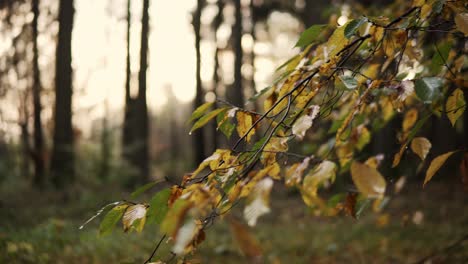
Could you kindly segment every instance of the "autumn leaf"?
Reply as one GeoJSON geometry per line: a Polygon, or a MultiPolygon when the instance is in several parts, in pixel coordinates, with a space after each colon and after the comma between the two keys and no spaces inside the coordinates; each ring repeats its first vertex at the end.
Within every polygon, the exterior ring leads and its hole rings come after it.
{"type": "Polygon", "coordinates": [[[304,178],[301,191],[304,202],[309,206],[313,205],[314,198],[317,197],[317,193],[319,186],[325,184],[330,183],[334,181],[336,176],[336,164],[330,161],[326,160],[321,162],[318,166],[309,172],[304,178]]]}
{"type": "Polygon", "coordinates": [[[306,157],[301,163],[297,163],[292,165],[286,170],[285,177],[285,184],[288,186],[293,186],[299,184],[302,180],[302,179],[305,169],[307,169],[309,165],[309,163],[311,159],[310,157],[306,157]]]}
{"type": "Polygon", "coordinates": [[[249,230],[248,227],[231,217],[228,218],[230,226],[231,233],[234,237],[237,244],[244,255],[249,258],[258,258],[263,255],[261,246],[259,242],[252,234],[249,230]]]}
{"type": "Polygon", "coordinates": [[[299,118],[297,120],[294,124],[292,128],[292,133],[300,140],[302,140],[306,132],[312,125],[314,120],[318,114],[320,109],[320,107],[316,105],[309,107],[309,109],[310,113],[302,116],[299,118]]]}
{"type": "Polygon", "coordinates": [[[416,122],[418,118],[418,111],[414,108],[413,108],[406,112],[404,117],[402,127],[403,127],[403,131],[406,132],[410,130],[414,125],[416,122]]]}
{"type": "Polygon", "coordinates": [[[212,106],[214,102],[208,102],[203,104],[193,111],[192,115],[188,122],[190,123],[191,122],[197,119],[198,119],[204,115],[208,109],[212,106]]]}
{"type": "Polygon", "coordinates": [[[172,249],[173,252],[178,255],[185,253],[187,246],[189,246],[200,229],[201,226],[197,225],[196,221],[192,219],[190,219],[186,221],[186,222],[178,231],[176,237],[174,245],[172,249]]]}
{"type": "Polygon", "coordinates": [[[464,33],[465,37],[467,37],[468,35],[468,13],[460,13],[455,16],[454,20],[458,30],[464,33]]]}
{"type": "Polygon", "coordinates": [[[358,194],[356,193],[348,193],[345,200],[344,206],[344,210],[346,214],[353,217],[354,218],[356,218],[356,210],[357,198],[358,194]]]}
{"type": "Polygon", "coordinates": [[[137,204],[135,205],[129,206],[125,212],[122,219],[123,227],[125,232],[129,231],[133,226],[137,232],[141,232],[143,229],[145,222],[146,218],[147,206],[146,206],[142,204],[137,204]]]}
{"type": "Polygon", "coordinates": [[[351,173],[352,179],[358,190],[367,197],[374,198],[382,197],[384,195],[386,187],[386,181],[382,176],[376,169],[364,164],[354,161],[351,165],[351,173]]]}
{"type": "Polygon", "coordinates": [[[342,49],[347,45],[349,41],[345,36],[345,30],[349,24],[351,22],[348,22],[348,23],[336,29],[335,30],[328,40],[327,45],[329,49],[329,56],[330,58],[338,54],[338,52],[342,49]]]}
{"type": "Polygon", "coordinates": [[[255,128],[252,128],[253,120],[253,116],[248,113],[246,113],[242,111],[238,111],[237,114],[237,123],[238,121],[237,127],[237,131],[239,135],[240,138],[245,137],[246,141],[250,142],[251,137],[255,134],[255,128]]]}
{"type": "Polygon", "coordinates": [[[462,116],[466,108],[466,103],[464,99],[463,91],[462,90],[457,88],[454,91],[449,97],[447,100],[446,104],[446,108],[447,116],[453,126],[455,126],[456,121],[462,116]]]}
{"type": "Polygon", "coordinates": [[[421,160],[424,160],[429,152],[430,149],[432,145],[428,139],[423,137],[417,137],[413,139],[411,143],[411,148],[413,152],[419,156],[421,160]]]}
{"type": "Polygon", "coordinates": [[[316,41],[327,25],[325,24],[323,25],[314,25],[305,30],[301,35],[295,46],[298,47],[304,47],[313,43],[316,41]]]}
{"type": "Polygon", "coordinates": [[[244,216],[249,226],[255,226],[258,218],[260,216],[270,212],[269,203],[269,198],[271,190],[273,186],[273,180],[270,178],[265,178],[257,183],[254,189],[249,196],[247,200],[248,200],[247,204],[244,209],[244,216]]]}
{"type": "Polygon", "coordinates": [[[453,151],[451,152],[450,152],[440,155],[433,159],[427,171],[426,172],[425,181],[424,179],[423,188],[427,184],[442,166],[450,156],[456,152],[458,151],[453,151]]]}
{"type": "Polygon", "coordinates": [[[423,102],[427,104],[431,103],[437,99],[441,96],[441,93],[440,89],[442,88],[443,84],[443,79],[438,77],[423,77],[425,78],[417,79],[415,82],[415,90],[417,95],[423,102]]]}
{"type": "Polygon", "coordinates": [[[192,127],[190,131],[190,134],[194,132],[196,130],[204,126],[205,125],[212,119],[227,108],[221,108],[214,110],[202,116],[192,127]]]}

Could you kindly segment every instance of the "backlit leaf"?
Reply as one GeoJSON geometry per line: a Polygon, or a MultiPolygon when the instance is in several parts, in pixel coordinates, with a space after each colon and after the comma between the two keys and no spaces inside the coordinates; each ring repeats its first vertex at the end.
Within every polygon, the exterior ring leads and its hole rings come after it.
{"type": "Polygon", "coordinates": [[[241,138],[245,136],[246,142],[250,142],[251,137],[255,134],[255,128],[252,128],[253,120],[253,118],[251,114],[243,112],[244,111],[238,111],[237,114],[237,131],[239,135],[241,138]]]}
{"type": "Polygon", "coordinates": [[[302,140],[306,132],[312,125],[313,121],[319,113],[320,107],[316,105],[310,107],[310,113],[304,115],[297,119],[292,128],[292,132],[298,139],[302,140]]]}
{"type": "Polygon", "coordinates": [[[301,192],[304,201],[307,205],[311,206],[314,202],[312,198],[317,197],[317,192],[320,185],[331,183],[335,180],[337,167],[335,163],[330,161],[326,160],[321,162],[318,166],[309,172],[304,178],[301,192]]]}
{"type": "Polygon", "coordinates": [[[447,61],[451,47],[451,43],[450,42],[446,42],[446,43],[436,47],[434,55],[433,55],[430,67],[432,73],[436,74],[440,72],[442,68],[447,61]]]}
{"type": "Polygon", "coordinates": [[[374,198],[375,197],[381,197],[384,195],[386,187],[386,181],[382,176],[376,169],[364,164],[354,161],[351,165],[351,173],[352,179],[358,190],[363,194],[368,197],[374,198]]]}
{"type": "Polygon", "coordinates": [[[273,180],[270,178],[265,178],[260,181],[255,185],[254,189],[249,196],[247,200],[248,200],[247,204],[244,209],[244,216],[249,226],[255,226],[258,218],[260,216],[270,212],[269,203],[269,198],[271,190],[273,186],[273,180]]]}
{"type": "Polygon", "coordinates": [[[330,58],[334,56],[342,49],[348,44],[349,40],[345,37],[344,33],[345,29],[349,23],[348,21],[348,24],[344,25],[341,27],[337,28],[328,40],[327,44],[329,55],[330,58]]]}
{"type": "Polygon", "coordinates": [[[184,253],[187,247],[193,240],[195,236],[198,232],[199,228],[196,223],[193,219],[190,219],[178,230],[173,248],[172,247],[172,251],[176,254],[179,255],[184,253]]]}
{"type": "Polygon", "coordinates": [[[146,217],[147,208],[148,207],[142,204],[137,204],[128,207],[123,216],[122,221],[124,229],[124,231],[128,231],[133,226],[135,227],[136,231],[141,232],[144,226],[146,217]]]}
{"type": "Polygon", "coordinates": [[[190,123],[191,122],[199,118],[205,114],[208,109],[212,106],[214,102],[208,102],[206,103],[205,103],[200,106],[193,112],[191,117],[188,122],[190,123]]]}
{"type": "Polygon", "coordinates": [[[189,201],[183,199],[179,199],[174,202],[173,206],[169,209],[165,217],[160,226],[160,231],[174,237],[177,233],[180,227],[184,222],[185,217],[191,205],[189,201]]]}
{"type": "Polygon", "coordinates": [[[115,226],[119,221],[122,217],[125,211],[129,205],[127,204],[122,204],[116,206],[109,211],[104,218],[100,224],[99,231],[100,235],[105,235],[111,233],[115,226]]]}
{"type": "Polygon", "coordinates": [[[442,166],[450,156],[456,152],[457,151],[454,151],[450,152],[440,155],[433,159],[427,171],[426,172],[425,181],[424,179],[423,187],[427,184],[442,166]]]}
{"type": "Polygon", "coordinates": [[[295,46],[298,47],[304,47],[311,44],[315,42],[320,35],[320,33],[324,30],[327,25],[313,25],[304,31],[301,35],[295,46]]]}
{"type": "Polygon", "coordinates": [[[443,82],[442,78],[436,77],[426,77],[419,79],[415,80],[415,90],[418,97],[425,103],[431,103],[439,98],[441,94],[440,89],[442,88],[443,82]]]}
{"type": "Polygon", "coordinates": [[[349,39],[356,33],[360,26],[366,22],[367,20],[366,18],[362,17],[357,19],[356,19],[349,22],[346,27],[344,33],[345,37],[349,39]]]}
{"type": "Polygon", "coordinates": [[[202,127],[208,123],[209,121],[215,117],[220,113],[226,109],[227,108],[218,108],[220,109],[216,109],[206,114],[199,119],[192,127],[190,131],[190,133],[202,127]]]}
{"type": "Polygon", "coordinates": [[[418,138],[414,138],[411,143],[411,148],[415,154],[416,154],[422,159],[420,160],[424,160],[429,152],[430,149],[432,145],[428,139],[423,137],[416,137],[418,138]]]}
{"type": "Polygon", "coordinates": [[[447,116],[453,126],[455,126],[456,121],[462,116],[466,108],[466,104],[462,90],[457,88],[449,97],[447,100],[446,104],[446,108],[447,116]]]}

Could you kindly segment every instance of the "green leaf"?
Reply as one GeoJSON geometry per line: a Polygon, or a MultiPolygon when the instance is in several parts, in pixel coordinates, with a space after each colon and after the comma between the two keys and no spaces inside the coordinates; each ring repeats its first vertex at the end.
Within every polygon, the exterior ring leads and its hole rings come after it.
{"type": "Polygon", "coordinates": [[[111,233],[115,226],[119,221],[122,217],[125,211],[128,207],[130,205],[126,204],[122,204],[116,206],[108,212],[100,224],[99,231],[100,235],[106,235],[110,233],[111,233]]]}
{"type": "Polygon", "coordinates": [[[315,42],[322,32],[323,30],[327,25],[323,24],[319,25],[314,25],[305,30],[301,35],[295,46],[298,47],[304,47],[311,44],[315,42]]]}
{"type": "Polygon", "coordinates": [[[194,131],[202,127],[208,123],[211,119],[215,117],[220,113],[226,109],[227,108],[219,108],[221,109],[216,109],[206,114],[197,121],[193,126],[190,131],[190,134],[194,131]]]}
{"type": "Polygon", "coordinates": [[[358,82],[357,81],[354,77],[350,76],[339,76],[339,78],[346,88],[350,90],[354,89],[358,86],[358,82]]]}
{"type": "Polygon", "coordinates": [[[361,18],[353,20],[347,24],[347,25],[344,32],[345,37],[349,39],[355,34],[361,25],[367,21],[367,19],[363,17],[361,17],[361,18]]]}
{"type": "Polygon", "coordinates": [[[206,103],[205,103],[200,106],[193,112],[191,117],[188,122],[190,123],[195,120],[199,118],[204,115],[206,111],[212,106],[214,102],[208,102],[206,103]]]}
{"type": "Polygon", "coordinates": [[[158,181],[151,182],[140,187],[133,192],[131,194],[131,198],[134,199],[138,197],[140,195],[153,187],[157,184],[161,182],[162,182],[162,180],[158,180],[158,181]]]}
{"type": "Polygon", "coordinates": [[[447,42],[435,48],[435,52],[432,58],[432,59],[430,67],[432,73],[437,74],[441,71],[441,69],[447,61],[450,49],[451,49],[451,43],[447,42]]]}
{"type": "Polygon", "coordinates": [[[415,90],[418,97],[426,104],[431,103],[435,100],[439,98],[441,94],[440,90],[443,84],[443,82],[442,78],[436,77],[426,77],[419,79],[415,80],[415,90]]]}
{"type": "Polygon", "coordinates": [[[217,120],[218,129],[225,135],[227,139],[229,139],[235,129],[235,125],[234,124],[230,122],[230,118],[225,115],[228,113],[228,109],[225,109],[218,114],[216,118],[217,120]]]}
{"type": "Polygon", "coordinates": [[[148,223],[152,223],[161,224],[168,211],[168,204],[167,204],[171,193],[171,189],[164,189],[155,194],[150,201],[149,205],[148,214],[148,223]]]}

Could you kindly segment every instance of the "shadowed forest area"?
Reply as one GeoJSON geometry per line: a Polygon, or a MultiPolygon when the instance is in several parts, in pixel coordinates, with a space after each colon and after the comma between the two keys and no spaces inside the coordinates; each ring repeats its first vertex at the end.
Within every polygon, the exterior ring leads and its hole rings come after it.
{"type": "Polygon", "coordinates": [[[468,7],[466,1],[426,0],[331,0],[193,0],[173,1],[145,0],[0,0],[0,263],[422,263],[468,263],[468,116],[465,111],[468,94],[468,7]]]}

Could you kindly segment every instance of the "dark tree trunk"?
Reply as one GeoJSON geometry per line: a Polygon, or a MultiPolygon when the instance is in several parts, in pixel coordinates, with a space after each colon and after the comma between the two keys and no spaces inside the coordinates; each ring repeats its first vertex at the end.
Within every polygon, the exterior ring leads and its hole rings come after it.
{"type": "Polygon", "coordinates": [[[235,22],[233,26],[232,34],[233,46],[233,50],[235,54],[234,69],[234,82],[233,86],[227,92],[227,98],[229,102],[239,107],[244,107],[244,98],[242,86],[243,79],[242,76],[241,69],[243,61],[243,52],[241,44],[242,32],[242,19],[241,0],[234,0],[235,10],[235,22]]]}
{"type": "MultiPolygon", "coordinates": [[[[193,14],[193,19],[192,23],[194,28],[195,39],[196,59],[196,93],[194,103],[194,110],[198,107],[203,104],[203,95],[204,95],[201,78],[201,57],[200,48],[201,34],[200,30],[201,26],[201,15],[204,4],[204,0],[197,0],[197,6],[195,11],[193,14]]],[[[192,136],[194,148],[194,159],[195,165],[201,163],[204,159],[204,129],[199,129],[194,132],[192,136]]]]}
{"type": "Polygon", "coordinates": [[[140,56],[139,82],[138,95],[136,102],[137,121],[135,125],[135,131],[137,135],[136,139],[135,150],[136,165],[139,171],[139,183],[143,183],[149,179],[149,127],[147,103],[146,93],[147,87],[148,52],[149,26],[149,0],[143,0],[142,23],[140,56]]]}
{"type": "Polygon", "coordinates": [[[122,137],[122,152],[124,160],[131,160],[131,147],[134,137],[132,134],[132,130],[134,114],[134,100],[131,96],[130,91],[131,71],[130,56],[130,46],[131,24],[131,0],[127,0],[127,33],[126,40],[127,44],[126,51],[126,68],[125,91],[125,105],[123,126],[122,137]]]}
{"type": "Polygon", "coordinates": [[[71,48],[74,11],[74,0],[61,0],[59,8],[59,27],[58,40],[56,52],[56,62],[55,83],[56,87],[55,106],[54,112],[55,116],[55,122],[53,139],[54,143],[52,154],[51,166],[52,180],[56,187],[61,187],[73,181],[75,172],[74,167],[73,139],[72,118],[72,52],[71,48]]]}
{"type": "Polygon", "coordinates": [[[112,152],[111,135],[108,122],[108,118],[107,118],[109,113],[108,108],[108,103],[106,99],[105,104],[105,115],[102,120],[101,137],[101,158],[99,166],[99,174],[100,178],[104,181],[108,179],[110,170],[111,158],[112,152]]]}
{"type": "Polygon", "coordinates": [[[321,15],[324,9],[330,5],[330,1],[320,0],[306,0],[304,9],[301,15],[304,26],[307,28],[315,24],[326,22],[321,19],[321,15]]]}
{"type": "Polygon", "coordinates": [[[33,154],[34,168],[34,184],[39,187],[43,187],[44,183],[45,183],[44,178],[45,163],[44,160],[45,153],[44,148],[44,142],[41,118],[41,111],[42,109],[40,96],[41,94],[41,84],[39,66],[38,61],[38,57],[39,57],[37,40],[38,36],[38,28],[39,6],[39,0],[33,0],[32,5],[33,18],[32,25],[33,53],[33,92],[34,128],[34,150],[33,154]]]}

